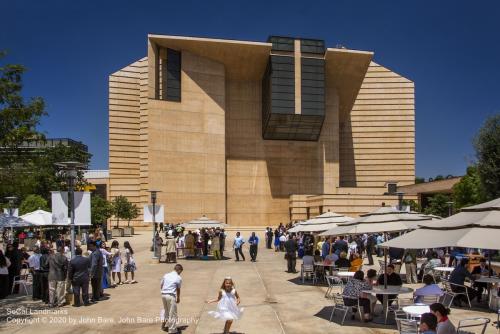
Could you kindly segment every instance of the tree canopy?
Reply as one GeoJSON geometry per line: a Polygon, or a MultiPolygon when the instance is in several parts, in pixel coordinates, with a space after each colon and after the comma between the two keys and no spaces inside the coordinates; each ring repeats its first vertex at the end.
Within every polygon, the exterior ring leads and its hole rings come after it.
{"type": "Polygon", "coordinates": [[[113,207],[111,203],[105,199],[98,195],[92,194],[91,201],[91,222],[93,226],[97,226],[106,222],[113,214],[113,207]]]}
{"type": "Polygon", "coordinates": [[[488,118],[481,129],[480,129],[473,142],[476,153],[477,161],[477,169],[486,198],[486,200],[491,200],[500,197],[500,114],[498,114],[488,118]]]}
{"type": "Polygon", "coordinates": [[[20,215],[24,215],[24,214],[32,212],[36,210],[42,210],[49,211],[48,203],[46,199],[39,195],[34,194],[30,194],[22,201],[19,207],[20,215]]]}

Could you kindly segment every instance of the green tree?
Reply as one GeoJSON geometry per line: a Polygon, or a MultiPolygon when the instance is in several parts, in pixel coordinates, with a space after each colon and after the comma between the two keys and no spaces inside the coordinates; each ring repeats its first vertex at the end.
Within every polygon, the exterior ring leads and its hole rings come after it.
{"type": "Polygon", "coordinates": [[[34,194],[30,194],[22,201],[19,207],[20,215],[21,215],[32,212],[36,210],[43,210],[47,211],[49,210],[48,203],[46,199],[39,195],[34,194]]]}
{"type": "Polygon", "coordinates": [[[447,217],[449,212],[449,207],[447,203],[451,201],[450,197],[449,195],[441,194],[438,193],[433,196],[429,198],[429,205],[424,209],[424,213],[426,214],[430,214],[439,216],[443,217],[447,217]]]}
{"type": "Polygon", "coordinates": [[[497,114],[488,118],[483,126],[475,137],[473,143],[476,152],[478,173],[486,196],[485,200],[491,200],[500,197],[500,114],[497,114]]]}
{"type": "Polygon", "coordinates": [[[113,201],[112,202],[112,212],[117,221],[117,223],[116,227],[118,228],[120,219],[128,219],[130,208],[130,203],[127,198],[127,197],[121,195],[116,197],[115,197],[113,201]]]}
{"type": "MultiPolygon", "coordinates": [[[[23,87],[22,80],[22,76],[26,69],[21,65],[6,64],[0,67],[0,147],[16,150],[22,143],[28,140],[40,139],[44,136],[35,129],[39,124],[41,119],[46,113],[44,109],[45,105],[43,99],[39,97],[31,98],[28,102],[24,99],[21,92],[23,87]]],[[[5,52],[0,52],[0,60],[5,57],[5,52]]],[[[7,155],[3,155],[5,159],[7,155]]]]}
{"type": "Polygon", "coordinates": [[[420,212],[421,210],[421,206],[414,200],[403,200],[402,203],[403,206],[409,206],[411,211],[420,212]]]}
{"type": "Polygon", "coordinates": [[[425,183],[425,178],[421,177],[415,177],[415,179],[414,183],[417,184],[425,183]]]}
{"type": "Polygon", "coordinates": [[[478,171],[477,166],[471,166],[467,168],[467,173],[462,177],[460,181],[453,186],[453,196],[452,196],[455,208],[460,209],[463,207],[469,206],[481,203],[485,201],[485,194],[478,171]]]}
{"type": "Polygon", "coordinates": [[[96,227],[100,224],[106,223],[106,222],[113,214],[113,207],[111,203],[105,199],[98,195],[92,194],[91,201],[91,222],[94,227],[96,227]]]}
{"type": "Polygon", "coordinates": [[[139,214],[139,208],[134,204],[129,202],[128,210],[126,213],[126,217],[123,218],[128,220],[128,225],[126,226],[130,227],[130,221],[133,219],[137,218],[139,214]]]}

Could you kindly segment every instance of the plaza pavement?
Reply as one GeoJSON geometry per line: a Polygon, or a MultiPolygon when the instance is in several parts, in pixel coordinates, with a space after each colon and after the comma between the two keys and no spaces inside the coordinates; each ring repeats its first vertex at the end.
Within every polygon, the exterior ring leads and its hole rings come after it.
{"type": "MultiPolygon", "coordinates": [[[[283,258],[284,254],[265,249],[263,234],[256,264],[251,262],[247,246],[244,251],[247,260],[243,262],[235,262],[231,250],[233,231],[229,231],[230,235],[226,244],[226,255],[231,258],[221,261],[179,260],[184,267],[181,300],[178,311],[182,333],[222,333],[223,322],[210,317],[207,312],[214,309],[216,304],[205,305],[205,300],[215,298],[224,277],[231,276],[241,297],[244,312],[242,319],[233,323],[232,332],[249,334],[308,333],[396,333],[395,325],[389,326],[377,325],[372,323],[364,324],[357,320],[351,321],[348,316],[343,327],[339,325],[339,317],[334,318],[334,322],[328,322],[332,303],[324,298],[326,287],[322,286],[302,285],[297,274],[286,274],[286,262],[283,258]]],[[[138,267],[136,278],[138,284],[120,286],[114,289],[105,289],[110,298],[89,307],[74,308],[69,305],[46,314],[12,316],[12,311],[25,312],[43,309],[41,303],[30,301],[28,297],[18,296],[0,301],[0,332],[9,333],[23,333],[50,334],[67,333],[75,334],[84,333],[161,333],[159,317],[162,306],[159,289],[160,280],[164,273],[172,270],[173,264],[158,263],[152,259],[150,249],[151,231],[143,230],[133,237],[118,238],[121,246],[125,240],[129,240],[136,253],[136,260],[138,267]],[[13,318],[17,319],[20,323],[13,322],[13,318]]],[[[493,320],[497,316],[493,313],[486,313],[453,308],[450,318],[455,324],[463,317],[487,316],[493,320]]],[[[497,333],[496,329],[489,325],[486,333],[497,333]]],[[[244,237],[249,238],[249,230],[243,232],[244,237]]],[[[297,269],[301,268],[298,260],[297,269]]]]}

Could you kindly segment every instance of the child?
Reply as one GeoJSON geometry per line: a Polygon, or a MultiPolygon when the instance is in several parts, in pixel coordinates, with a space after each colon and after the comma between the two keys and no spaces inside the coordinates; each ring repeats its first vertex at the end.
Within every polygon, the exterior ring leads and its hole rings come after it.
{"type": "Polygon", "coordinates": [[[238,294],[235,289],[235,286],[231,277],[226,277],[223,282],[221,286],[217,299],[211,300],[207,300],[207,304],[208,303],[218,302],[217,311],[210,311],[209,314],[218,319],[225,320],[224,334],[228,334],[233,321],[239,319],[244,308],[240,309],[236,306],[240,304],[240,298],[238,294]]]}

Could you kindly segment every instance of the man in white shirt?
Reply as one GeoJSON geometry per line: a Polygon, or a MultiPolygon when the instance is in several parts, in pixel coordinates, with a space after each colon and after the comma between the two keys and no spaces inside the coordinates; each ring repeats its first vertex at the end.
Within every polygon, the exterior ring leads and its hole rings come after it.
{"type": "Polygon", "coordinates": [[[40,259],[41,255],[39,246],[35,246],[33,249],[34,253],[28,258],[28,262],[29,268],[33,278],[33,286],[32,290],[33,292],[32,296],[33,300],[41,299],[42,294],[41,287],[41,281],[42,279],[40,271],[40,259]]]}
{"type": "Polygon", "coordinates": [[[162,299],[164,307],[164,319],[162,325],[162,329],[165,329],[168,325],[168,333],[178,333],[177,326],[177,305],[180,301],[180,295],[182,279],[180,275],[182,273],[183,269],[182,265],[176,264],[173,271],[164,275],[161,281],[161,289],[162,299]]]}

